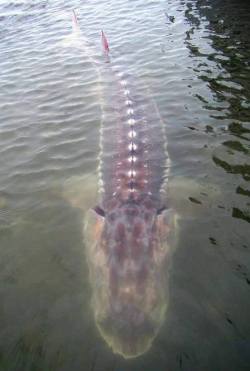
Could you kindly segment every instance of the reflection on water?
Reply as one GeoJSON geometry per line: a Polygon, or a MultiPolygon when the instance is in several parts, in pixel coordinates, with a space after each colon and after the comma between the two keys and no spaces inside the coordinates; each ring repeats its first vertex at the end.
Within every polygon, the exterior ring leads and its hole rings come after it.
{"type": "MultiPolygon", "coordinates": [[[[71,0],[70,4],[61,0],[36,2],[3,0],[0,5],[1,37],[0,60],[1,73],[0,80],[0,291],[0,368],[5,371],[48,370],[167,370],[243,370],[248,368],[250,351],[249,290],[250,279],[249,262],[249,184],[250,172],[249,163],[250,139],[249,116],[249,1],[217,0],[151,2],[119,0],[115,2],[71,0]],[[137,76],[150,87],[166,127],[171,165],[169,184],[170,196],[181,219],[178,246],[173,257],[169,278],[168,308],[166,316],[149,350],[139,357],[127,361],[113,353],[96,329],[91,301],[91,285],[82,238],[83,214],[63,197],[63,185],[75,177],[87,176],[97,169],[101,120],[100,81],[83,49],[62,48],[61,42],[71,31],[70,8],[76,8],[82,30],[87,38],[99,45],[99,30],[103,28],[107,33],[115,62],[124,66],[132,76],[137,76]]],[[[85,192],[72,185],[74,199],[86,201],[85,192]]]]}
{"type": "MultiPolygon", "coordinates": [[[[216,108],[217,113],[210,116],[215,118],[220,121],[224,121],[225,125],[221,129],[226,140],[222,141],[218,146],[225,146],[215,150],[212,157],[215,164],[224,169],[227,173],[238,174],[247,182],[250,180],[249,152],[250,148],[249,141],[250,139],[248,125],[250,120],[249,109],[249,59],[250,55],[248,34],[249,30],[249,24],[247,20],[248,7],[245,1],[241,1],[239,6],[238,2],[230,1],[230,9],[228,12],[225,4],[220,1],[214,1],[209,4],[205,1],[200,1],[196,11],[194,12],[193,4],[189,3],[186,13],[187,18],[192,26],[192,30],[187,32],[187,45],[192,55],[207,58],[207,62],[199,63],[195,69],[199,79],[207,83],[214,95],[214,101],[217,101],[216,108]],[[204,45],[199,45],[199,41],[195,38],[190,37],[200,26],[200,20],[202,16],[207,22],[204,33],[209,33],[209,42],[211,50],[209,54],[203,54],[202,49],[204,45]],[[233,11],[237,16],[237,21],[232,23],[232,17],[233,11]],[[236,156],[237,152],[242,153],[236,156]]],[[[249,205],[246,200],[244,210],[233,206],[232,211],[232,216],[249,222],[249,205]]],[[[215,107],[199,96],[198,98],[206,105],[202,106],[212,111],[215,107]]],[[[247,195],[243,191],[242,195],[247,195]]]]}

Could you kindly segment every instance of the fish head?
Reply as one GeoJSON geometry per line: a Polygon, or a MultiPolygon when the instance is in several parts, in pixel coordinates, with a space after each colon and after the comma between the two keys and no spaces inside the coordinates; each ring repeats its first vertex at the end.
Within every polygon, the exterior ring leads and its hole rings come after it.
{"type": "Polygon", "coordinates": [[[137,356],[145,352],[149,348],[163,321],[167,306],[167,295],[166,268],[169,249],[168,242],[170,227],[168,211],[155,209],[150,202],[146,202],[138,204],[132,203],[116,203],[104,211],[98,207],[89,214],[85,231],[85,238],[92,290],[92,303],[97,325],[103,337],[112,348],[114,352],[122,354],[126,358],[137,356]]]}

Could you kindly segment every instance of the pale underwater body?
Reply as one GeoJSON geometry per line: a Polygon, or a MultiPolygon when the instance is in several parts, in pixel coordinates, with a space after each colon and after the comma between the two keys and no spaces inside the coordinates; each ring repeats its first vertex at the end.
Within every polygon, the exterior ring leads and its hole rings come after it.
{"type": "MultiPolygon", "coordinates": [[[[107,77],[102,94],[102,111],[101,150],[99,158],[99,183],[98,196],[84,218],[84,238],[90,274],[90,281],[92,288],[92,304],[97,325],[103,337],[116,353],[120,353],[125,357],[134,357],[145,352],[150,346],[164,319],[167,306],[167,286],[166,261],[170,251],[167,241],[174,227],[174,219],[171,210],[167,210],[162,200],[163,188],[167,183],[167,173],[169,166],[169,160],[166,148],[166,141],[159,113],[153,100],[137,98],[134,91],[130,92],[129,88],[133,88],[124,77],[124,73],[109,61],[107,65],[104,61],[98,73],[107,77]],[[112,124],[117,126],[112,129],[112,124]]],[[[75,45],[81,45],[81,35],[75,15],[73,13],[73,32],[72,37],[75,45]]],[[[106,53],[108,50],[108,43],[102,31],[102,41],[106,53]]],[[[83,39],[84,47],[88,43],[83,39]]],[[[67,43],[72,41],[69,36],[67,43]]]]}
{"type": "MultiPolygon", "coordinates": [[[[100,134],[100,149],[98,175],[75,179],[76,191],[71,188],[74,181],[66,187],[65,195],[70,199],[73,206],[84,209],[84,225],[83,232],[92,290],[92,305],[96,323],[103,337],[113,350],[126,358],[135,357],[146,352],[150,347],[161,326],[165,319],[169,300],[168,289],[168,279],[172,255],[178,240],[178,213],[172,206],[182,202],[183,188],[195,189],[194,182],[177,179],[177,183],[172,182],[175,195],[169,191],[168,181],[170,166],[163,123],[157,107],[147,88],[136,89],[133,79],[107,58],[102,63],[91,57],[91,48],[87,52],[96,69],[97,67],[99,79],[104,79],[101,92],[102,122],[100,134]]],[[[74,16],[73,45],[81,46],[81,34],[74,16]]],[[[102,33],[102,40],[106,56],[109,50],[106,36],[102,33]]],[[[89,45],[84,38],[82,46],[89,45]]]]}

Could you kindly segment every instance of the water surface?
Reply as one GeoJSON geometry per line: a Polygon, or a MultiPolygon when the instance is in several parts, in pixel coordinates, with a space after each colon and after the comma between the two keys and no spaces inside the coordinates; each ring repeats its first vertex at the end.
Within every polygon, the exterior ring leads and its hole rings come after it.
{"type": "Polygon", "coordinates": [[[0,5],[0,290],[0,369],[4,371],[141,370],[247,370],[250,362],[250,260],[249,256],[250,186],[250,137],[249,90],[250,86],[249,5],[247,1],[195,0],[144,1],[140,0],[94,1],[19,1],[1,0],[0,5]],[[125,360],[111,351],[99,334],[94,322],[90,303],[91,293],[82,237],[82,211],[69,204],[63,187],[76,177],[83,177],[95,171],[98,161],[101,113],[100,96],[100,78],[83,49],[65,46],[62,41],[71,31],[71,8],[76,8],[83,34],[99,48],[100,29],[104,29],[109,38],[113,60],[131,75],[148,86],[161,114],[168,139],[168,149],[171,160],[170,191],[174,195],[173,182],[179,178],[183,187],[179,200],[174,194],[175,206],[181,216],[178,245],[173,257],[169,286],[169,306],[166,319],[150,350],[144,355],[132,360],[125,360]],[[164,12],[174,17],[168,20],[164,12]]]}

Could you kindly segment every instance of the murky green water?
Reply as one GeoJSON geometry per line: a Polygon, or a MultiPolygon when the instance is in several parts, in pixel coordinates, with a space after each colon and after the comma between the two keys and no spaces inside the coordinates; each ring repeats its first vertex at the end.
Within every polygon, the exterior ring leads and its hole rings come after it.
{"type": "Polygon", "coordinates": [[[250,4],[246,1],[195,0],[147,1],[138,0],[96,1],[4,1],[0,2],[0,282],[0,370],[7,371],[150,370],[233,371],[248,370],[250,362],[250,230],[249,226],[250,216],[250,125],[250,65],[249,24],[250,4]],[[171,161],[170,194],[180,218],[178,246],[172,259],[169,286],[169,305],[165,321],[150,350],[136,359],[128,360],[113,354],[96,329],[91,306],[91,292],[82,236],[82,212],[70,204],[65,194],[84,199],[79,186],[74,189],[74,180],[95,172],[98,162],[101,111],[99,89],[101,83],[85,51],[74,46],[66,46],[62,41],[71,31],[71,8],[76,8],[83,34],[99,47],[99,31],[103,28],[109,37],[113,60],[128,72],[149,86],[165,124],[171,161]],[[168,20],[164,12],[174,17],[168,20]]]}

